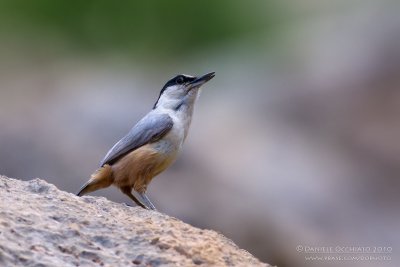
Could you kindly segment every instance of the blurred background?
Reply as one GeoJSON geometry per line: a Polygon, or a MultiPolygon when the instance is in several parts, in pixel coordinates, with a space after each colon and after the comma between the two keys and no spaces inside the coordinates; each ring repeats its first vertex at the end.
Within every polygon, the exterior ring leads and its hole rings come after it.
{"type": "MultiPolygon", "coordinates": [[[[124,135],[154,104],[161,88],[168,79],[179,73],[198,75],[215,70],[217,76],[204,87],[183,152],[171,168],[154,179],[149,188],[149,196],[159,210],[196,226],[219,231],[263,261],[280,266],[399,266],[400,232],[399,194],[400,188],[400,1],[363,0],[235,1],[61,1],[44,0],[30,1],[0,1],[0,174],[25,180],[40,177],[68,192],[76,192],[89,177],[110,147],[124,135]],[[352,246],[393,247],[389,260],[315,261],[305,260],[306,255],[295,250],[299,246],[352,246]]],[[[118,202],[130,202],[116,188],[110,188],[93,194],[118,202]]]]}

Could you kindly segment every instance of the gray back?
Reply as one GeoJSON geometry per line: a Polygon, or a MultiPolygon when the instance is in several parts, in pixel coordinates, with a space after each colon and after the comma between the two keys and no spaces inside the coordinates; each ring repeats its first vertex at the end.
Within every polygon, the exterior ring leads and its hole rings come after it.
{"type": "Polygon", "coordinates": [[[158,141],[162,137],[169,132],[173,125],[173,122],[169,115],[165,114],[157,114],[151,111],[144,117],[130,130],[128,134],[115,144],[108,152],[100,164],[102,166],[105,164],[112,164],[124,155],[146,144],[158,141]]]}

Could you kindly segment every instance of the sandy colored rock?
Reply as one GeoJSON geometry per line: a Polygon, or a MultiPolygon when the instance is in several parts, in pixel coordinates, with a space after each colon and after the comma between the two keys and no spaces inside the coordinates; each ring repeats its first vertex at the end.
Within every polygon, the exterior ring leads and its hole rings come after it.
{"type": "Polygon", "coordinates": [[[39,179],[35,179],[27,182],[0,176],[0,266],[187,266],[269,266],[259,261],[246,251],[239,249],[232,241],[213,231],[198,229],[166,215],[136,207],[128,207],[119,203],[114,203],[102,197],[77,197],[72,194],[58,190],[55,186],[39,179]]]}

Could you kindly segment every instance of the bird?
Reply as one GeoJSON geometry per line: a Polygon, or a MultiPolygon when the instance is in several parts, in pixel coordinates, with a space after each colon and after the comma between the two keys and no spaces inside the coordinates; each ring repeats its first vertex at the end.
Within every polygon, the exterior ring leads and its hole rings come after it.
{"type": "Polygon", "coordinates": [[[168,81],[162,88],[158,98],[150,111],[132,127],[130,131],[111,148],[100,163],[100,167],[92,174],[90,178],[80,189],[76,195],[81,196],[113,185],[117,187],[135,203],[141,207],[150,210],[157,210],[146,194],[147,187],[153,178],[165,170],[174,162],[181,151],[191,123],[195,104],[200,92],[200,87],[210,80],[216,75],[214,71],[198,77],[182,74],[176,76],[168,81]]]}

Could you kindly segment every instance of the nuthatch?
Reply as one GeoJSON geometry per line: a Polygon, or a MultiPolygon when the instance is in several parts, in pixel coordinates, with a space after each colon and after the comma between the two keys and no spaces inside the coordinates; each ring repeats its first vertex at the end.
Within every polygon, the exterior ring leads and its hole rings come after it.
{"type": "Polygon", "coordinates": [[[198,96],[200,87],[215,76],[214,71],[199,77],[195,77],[187,75],[178,75],[167,82],[161,90],[159,97],[152,110],[146,115],[130,130],[128,134],[115,144],[108,152],[100,164],[100,168],[92,174],[90,179],[80,190],[77,194],[79,196],[114,185],[141,207],[154,210],[155,208],[146,195],[147,186],[154,177],[162,172],[174,162],[182,148],[183,143],[187,135],[191,121],[195,102],[198,96]]]}

